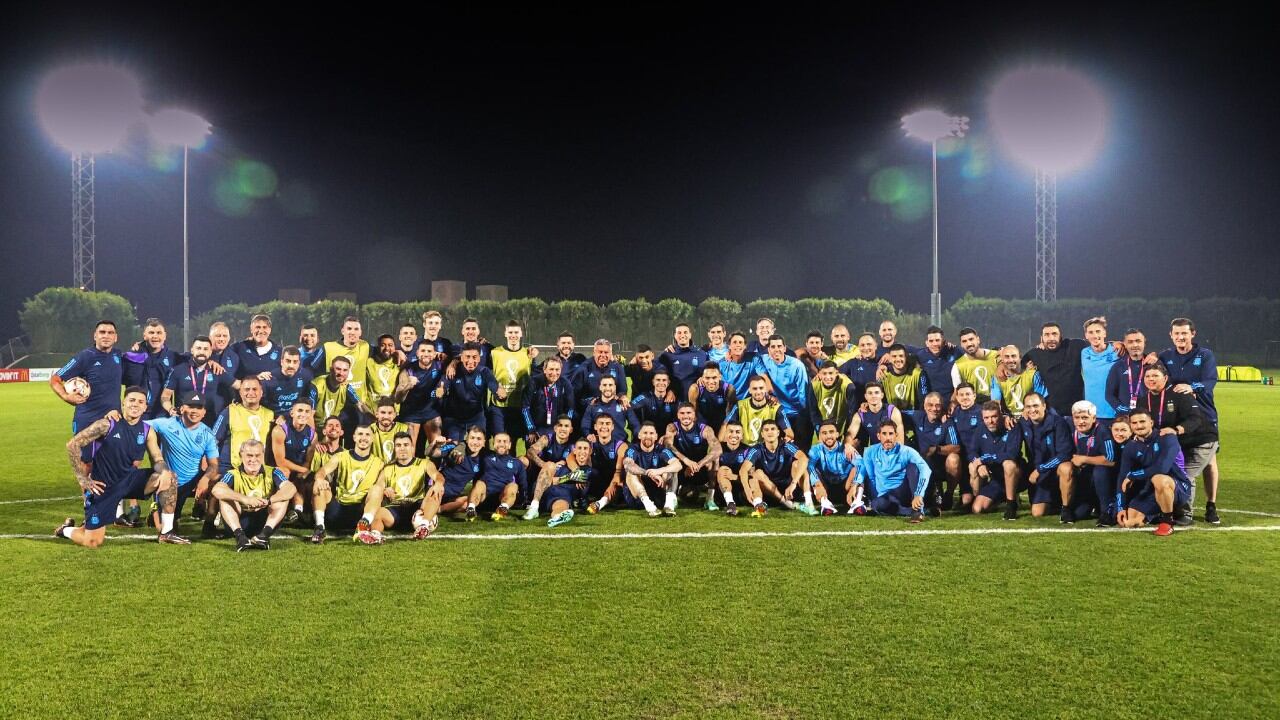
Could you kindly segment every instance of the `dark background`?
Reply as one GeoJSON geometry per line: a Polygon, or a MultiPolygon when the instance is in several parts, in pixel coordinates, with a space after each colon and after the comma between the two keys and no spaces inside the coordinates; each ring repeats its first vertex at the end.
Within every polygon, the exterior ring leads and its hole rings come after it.
{"type": "MultiPolygon", "coordinates": [[[[904,218],[868,194],[876,171],[900,167],[922,188],[928,179],[928,147],[901,136],[899,116],[930,105],[973,117],[973,142],[939,163],[943,304],[966,293],[1028,298],[1034,291],[1034,211],[1032,174],[1004,156],[986,131],[985,96],[1000,72],[1028,62],[1064,62],[1093,76],[1111,103],[1108,141],[1096,163],[1059,181],[1060,296],[1276,296],[1277,148],[1276,53],[1266,20],[1223,10],[1147,12],[1117,8],[1003,10],[958,4],[901,6],[846,15],[815,11],[563,11],[463,14],[429,7],[357,18],[352,11],[233,15],[213,4],[191,14],[42,7],[38,18],[15,14],[6,25],[0,145],[0,336],[19,335],[17,312],[26,296],[71,279],[69,160],[39,131],[31,98],[41,73],[65,60],[112,60],[135,69],[155,105],[175,103],[202,112],[216,126],[210,145],[191,157],[192,314],[226,301],[270,300],[280,286],[356,292],[360,301],[427,298],[432,278],[510,285],[511,295],[607,301],[622,297],[883,297],[908,310],[928,311],[929,212],[904,218]],[[276,176],[275,191],[258,200],[215,198],[246,160],[264,164],[276,176]]],[[[181,174],[158,167],[143,138],[97,164],[97,285],[134,300],[140,315],[181,319],[181,174]]]]}

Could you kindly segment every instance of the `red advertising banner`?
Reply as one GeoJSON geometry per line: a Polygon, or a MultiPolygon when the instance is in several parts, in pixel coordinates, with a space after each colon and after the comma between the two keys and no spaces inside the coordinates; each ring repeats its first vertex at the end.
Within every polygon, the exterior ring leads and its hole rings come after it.
{"type": "Polygon", "coordinates": [[[29,370],[26,368],[18,368],[16,369],[0,369],[0,383],[29,382],[29,370]]]}

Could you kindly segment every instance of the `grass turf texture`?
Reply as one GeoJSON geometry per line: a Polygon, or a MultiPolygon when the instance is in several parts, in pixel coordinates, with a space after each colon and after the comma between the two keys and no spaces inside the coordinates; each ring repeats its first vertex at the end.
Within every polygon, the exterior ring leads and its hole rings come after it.
{"type": "MultiPolygon", "coordinates": [[[[585,516],[555,531],[539,523],[443,522],[436,540],[368,548],[338,538],[319,548],[282,539],[270,552],[237,556],[230,541],[199,542],[187,548],[115,540],[96,552],[49,540],[0,539],[8,590],[0,601],[0,630],[11,648],[0,658],[0,716],[193,717],[635,717],[668,718],[916,716],[985,717],[1275,717],[1279,711],[1280,531],[1226,532],[1202,524],[1163,540],[1144,533],[1080,529],[1042,534],[728,537],[449,541],[448,536],[851,530],[907,531],[903,521],[886,518],[807,518],[779,511],[762,520],[723,517],[684,507],[679,518],[654,520],[632,511],[585,516]]],[[[11,502],[76,494],[63,451],[71,413],[41,384],[0,386],[0,521],[0,535],[45,534],[66,515],[79,516],[79,501],[11,502]]],[[[1280,514],[1275,468],[1280,464],[1280,392],[1260,385],[1220,385],[1224,431],[1222,507],[1280,514]]],[[[1014,524],[993,515],[930,520],[924,531],[1058,527],[1056,518],[1034,520],[1025,515],[1014,524]]],[[[1280,518],[1223,511],[1223,529],[1280,526],[1280,518]]]]}

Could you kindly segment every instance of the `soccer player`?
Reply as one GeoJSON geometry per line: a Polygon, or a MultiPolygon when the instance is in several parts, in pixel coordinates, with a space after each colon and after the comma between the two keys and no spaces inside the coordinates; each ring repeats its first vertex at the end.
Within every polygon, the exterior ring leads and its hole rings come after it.
{"type": "Polygon", "coordinates": [[[180,361],[180,355],[166,347],[167,333],[162,322],[156,318],[148,318],[143,329],[143,339],[133,345],[131,350],[123,354],[122,382],[126,385],[143,387],[147,390],[148,409],[142,418],[146,420],[169,416],[162,405],[163,390],[173,369],[180,361]]]}
{"type": "Polygon", "coordinates": [[[253,439],[244,441],[235,451],[241,461],[223,475],[221,481],[213,485],[211,492],[224,523],[232,532],[235,539],[237,552],[249,550],[269,550],[271,536],[284,518],[296,491],[284,472],[279,469],[265,465],[265,451],[263,443],[253,439]]]}
{"type": "Polygon", "coordinates": [[[565,330],[557,336],[556,345],[557,349],[555,354],[551,356],[560,360],[561,364],[561,377],[572,378],[580,367],[587,363],[587,358],[582,354],[574,351],[575,343],[575,335],[565,330]]]}
{"type": "Polygon", "coordinates": [[[397,421],[397,411],[393,400],[389,398],[383,398],[378,401],[374,414],[375,419],[372,429],[374,437],[372,452],[375,457],[384,463],[391,463],[394,458],[394,438],[401,433],[408,433],[408,425],[397,421]]]}
{"type": "Polygon", "coordinates": [[[459,354],[462,348],[469,344],[474,344],[479,352],[481,365],[492,369],[491,360],[491,353],[494,346],[481,336],[480,329],[477,318],[469,317],[463,320],[460,330],[461,334],[461,342],[454,346],[455,354],[459,354]]]}
{"type": "Polygon", "coordinates": [[[673,346],[658,358],[658,364],[667,370],[671,378],[671,387],[679,398],[686,398],[690,389],[697,380],[709,359],[708,354],[692,342],[692,328],[687,323],[680,323],[673,329],[673,346]]]}
{"type": "Polygon", "coordinates": [[[746,336],[740,332],[734,332],[728,339],[728,353],[718,362],[723,381],[736,389],[742,389],[747,387],[747,381],[751,376],[759,374],[758,361],[756,354],[747,351],[747,345],[746,336]]]}
{"type": "Polygon", "coordinates": [[[418,336],[416,328],[412,323],[405,323],[399,329],[397,335],[397,349],[407,358],[415,358],[418,336]]]}
{"type": "MultiPolygon", "coordinates": [[[[740,400],[729,411],[725,422],[736,420],[743,428],[743,444],[755,446],[760,440],[760,430],[764,421],[773,420],[778,424],[785,436],[787,442],[792,442],[794,436],[780,405],[768,396],[767,381],[763,376],[754,375],[747,381],[748,396],[740,400]]],[[[721,441],[725,440],[722,434],[721,441]]]]}
{"type": "Polygon", "coordinates": [[[634,413],[616,393],[614,378],[606,376],[599,380],[598,390],[599,395],[589,401],[582,413],[580,430],[583,435],[590,436],[595,425],[596,418],[602,415],[609,416],[618,432],[624,432],[624,428],[630,428],[633,435],[639,429],[639,421],[634,413]]]}
{"type": "Polygon", "coordinates": [[[718,433],[724,423],[728,413],[739,402],[735,388],[723,381],[719,363],[715,361],[709,361],[705,367],[699,380],[689,391],[688,400],[695,408],[698,419],[709,426],[718,433]]]}
{"type": "Polygon", "coordinates": [[[616,426],[612,417],[604,413],[594,420],[593,434],[587,438],[592,444],[592,465],[597,471],[597,485],[588,485],[588,495],[597,499],[587,506],[588,513],[595,514],[604,509],[623,488],[623,462],[629,447],[621,430],[616,426]]]}
{"type": "Polygon", "coordinates": [[[1130,328],[1124,335],[1125,356],[1112,365],[1106,381],[1106,403],[1116,415],[1127,415],[1136,405],[1138,395],[1143,387],[1143,366],[1146,353],[1145,344],[1145,336],[1141,330],[1130,328]]]}
{"type": "Polygon", "coordinates": [[[717,362],[723,358],[728,352],[728,347],[726,341],[726,328],[723,322],[712,322],[707,331],[708,343],[701,348],[707,353],[708,358],[708,362],[717,362]]]}
{"type": "Polygon", "coordinates": [[[876,337],[868,333],[864,333],[858,338],[857,347],[857,355],[840,366],[839,370],[854,383],[856,404],[861,404],[864,400],[864,392],[868,383],[876,382],[881,371],[879,360],[876,355],[876,337]]]}
{"type": "Polygon", "coordinates": [[[625,371],[630,384],[630,397],[634,398],[642,394],[653,395],[653,376],[656,371],[654,352],[650,346],[642,343],[638,345],[631,359],[625,366],[625,371]]]}
{"type": "Polygon", "coordinates": [[[1076,402],[1072,410],[1073,438],[1073,453],[1070,459],[1071,469],[1074,475],[1074,486],[1080,489],[1075,494],[1075,503],[1072,509],[1076,521],[1087,519],[1095,508],[1098,513],[1098,527],[1114,525],[1114,471],[1117,459],[1109,427],[1098,421],[1096,409],[1089,400],[1076,402]]]}
{"type": "Polygon", "coordinates": [[[945,398],[950,398],[954,390],[953,372],[955,363],[964,353],[960,348],[947,342],[942,329],[936,326],[930,326],[926,332],[925,347],[917,349],[914,354],[931,390],[938,392],[945,398]]]}
{"type": "Polygon", "coordinates": [[[775,396],[778,400],[796,444],[802,450],[807,450],[812,443],[814,430],[809,418],[809,398],[810,394],[809,379],[803,364],[796,357],[786,355],[787,348],[782,335],[773,335],[768,342],[768,355],[759,359],[759,366],[763,374],[769,378],[775,396]]]}
{"type": "Polygon", "coordinates": [[[965,479],[963,451],[954,423],[944,415],[944,399],[941,393],[934,391],[924,397],[922,410],[903,412],[903,417],[914,432],[914,446],[931,468],[930,485],[926,494],[926,510],[935,517],[940,511],[952,509],[956,486],[962,487],[962,505],[968,488],[961,483],[965,479]]]}
{"type": "Polygon", "coordinates": [[[816,515],[817,511],[812,506],[811,490],[808,486],[808,456],[791,441],[784,442],[778,422],[774,420],[764,420],[760,427],[761,441],[752,448],[743,461],[741,472],[753,482],[761,495],[766,494],[776,499],[787,509],[799,510],[808,515],[816,515]],[[799,506],[794,502],[797,489],[803,489],[805,503],[799,506]]]}
{"type": "Polygon", "coordinates": [[[880,443],[868,447],[855,477],[855,493],[849,514],[908,515],[913,524],[923,521],[924,496],[931,474],[931,469],[917,451],[898,442],[898,427],[890,420],[881,421],[877,434],[880,443]],[[864,497],[869,484],[872,500],[864,505],[864,497]]]}
{"type": "Polygon", "coordinates": [[[964,354],[954,362],[952,374],[952,385],[957,388],[962,384],[969,384],[977,396],[976,401],[984,403],[991,399],[989,395],[990,383],[997,370],[998,356],[996,352],[982,347],[980,337],[973,327],[965,327],[960,331],[959,342],[964,354]]]}
{"type": "Polygon", "coordinates": [[[469,500],[467,493],[467,485],[477,482],[481,476],[487,438],[482,428],[473,426],[467,430],[462,443],[455,446],[444,446],[436,450],[440,455],[440,471],[444,484],[439,513],[451,513],[464,510],[469,500]]]}
{"type": "Polygon", "coordinates": [[[218,374],[213,371],[210,361],[212,346],[210,337],[201,335],[193,340],[189,349],[189,360],[178,365],[169,376],[161,396],[162,406],[169,416],[178,415],[178,399],[196,393],[207,402],[206,417],[211,425],[224,409],[223,401],[233,380],[231,373],[225,372],[218,374]]]}
{"type": "Polygon", "coordinates": [[[439,412],[435,393],[445,370],[434,345],[428,342],[419,344],[413,354],[415,360],[403,368],[399,376],[393,398],[400,406],[399,420],[406,424],[416,449],[423,427],[427,427],[426,440],[427,445],[438,435],[440,429],[439,412]]]}
{"type": "MultiPolygon", "coordinates": [[[[828,419],[818,423],[819,443],[812,448],[808,463],[809,487],[819,503],[822,516],[833,515],[838,511],[831,500],[832,496],[842,499],[852,508],[854,495],[854,481],[862,458],[855,453],[853,459],[848,458],[840,441],[842,434],[836,422],[828,419]]],[[[833,367],[829,362],[827,367],[833,367]]]]}
{"type": "Polygon", "coordinates": [[[682,466],[680,473],[681,485],[688,497],[695,499],[699,488],[705,487],[707,491],[706,509],[713,512],[720,510],[714,501],[715,479],[714,469],[721,453],[721,447],[714,430],[697,419],[696,411],[691,404],[682,402],[677,407],[675,420],[666,430],[664,444],[673,451],[682,466]]]}
{"type": "MultiPolygon", "coordinates": [[[[755,338],[746,346],[746,351],[757,357],[761,357],[767,354],[767,346],[769,338],[775,334],[775,325],[772,319],[767,317],[762,317],[757,320],[755,327],[755,338]]],[[[789,350],[788,354],[795,356],[789,350]]]]}
{"type": "MultiPolygon", "coordinates": [[[[271,431],[270,464],[286,473],[295,490],[290,513],[284,522],[294,523],[300,521],[304,511],[304,498],[310,496],[313,461],[317,454],[317,433],[314,427],[314,407],[310,399],[304,397],[294,401],[289,410],[287,423],[276,422],[271,431]]],[[[340,438],[341,428],[339,423],[338,432],[340,438]]]]}
{"type": "MultiPolygon", "coordinates": [[[[82,547],[97,548],[104,542],[106,529],[115,520],[120,503],[126,499],[141,499],[155,495],[162,510],[171,519],[176,505],[176,483],[154,441],[154,435],[142,417],[147,408],[145,388],[133,387],[126,390],[120,419],[99,418],[80,430],[66,445],[70,463],[84,498],[84,524],[76,528],[74,519],[69,517],[54,532],[54,536],[65,538],[82,547]],[[149,469],[138,467],[147,451],[156,451],[151,457],[153,467],[149,469]],[[91,452],[91,464],[80,459],[85,451],[91,452]]],[[[159,541],[183,544],[172,539],[159,541]]]]}
{"type": "Polygon", "coordinates": [[[315,325],[308,324],[302,326],[299,335],[299,347],[302,364],[315,378],[324,374],[328,366],[323,345],[320,344],[318,329],[315,325]]]}
{"type": "MultiPolygon", "coordinates": [[[[1217,368],[1215,355],[1211,350],[1195,343],[1196,331],[1194,322],[1190,318],[1180,317],[1171,321],[1170,336],[1173,347],[1160,352],[1158,359],[1168,371],[1169,381],[1175,393],[1194,395],[1198,404],[1216,430],[1218,426],[1218,413],[1214,399],[1214,391],[1217,381],[1217,368]]],[[[1215,437],[1213,452],[1197,452],[1194,457],[1187,456],[1186,472],[1192,483],[1187,507],[1192,507],[1195,499],[1195,479],[1203,472],[1206,500],[1206,521],[1215,524],[1219,522],[1216,509],[1216,501],[1220,475],[1217,460],[1218,445],[1215,437]]]]}
{"type": "Polygon", "coordinates": [[[513,444],[511,438],[508,434],[500,432],[493,435],[492,439],[493,451],[483,456],[481,476],[473,485],[466,508],[466,520],[473,523],[477,515],[477,508],[483,505],[487,497],[491,496],[498,499],[498,504],[490,519],[494,521],[501,521],[507,517],[510,509],[526,484],[526,474],[525,459],[512,455],[513,444]]]}
{"type": "MultiPolygon", "coordinates": [[[[547,476],[546,485],[546,494],[551,517],[547,523],[548,527],[556,527],[572,520],[575,513],[574,509],[586,505],[588,489],[597,478],[598,471],[592,464],[592,444],[584,438],[576,441],[572,446],[572,451],[563,464],[549,465],[544,468],[543,474],[547,476]]],[[[525,519],[537,519],[536,508],[531,505],[532,517],[526,514],[525,519]]],[[[544,483],[540,477],[539,485],[544,483]]]]}
{"type": "Polygon", "coordinates": [[[1060,519],[1063,524],[1074,524],[1074,517],[1070,509],[1073,498],[1074,476],[1070,460],[1074,449],[1069,422],[1047,405],[1045,398],[1037,393],[1031,393],[1024,397],[1023,417],[1019,422],[1020,430],[1026,446],[1030,470],[1026,480],[1032,487],[1030,497],[1032,517],[1041,517],[1054,505],[1061,508],[1060,519]]]}
{"type": "Polygon", "coordinates": [[[898,428],[897,438],[905,436],[905,430],[902,413],[896,406],[886,404],[884,390],[880,383],[873,381],[868,383],[864,390],[864,401],[862,407],[857,410],[854,416],[856,424],[851,428],[855,433],[854,445],[860,451],[873,445],[872,440],[877,438],[881,423],[886,420],[893,422],[898,428]]]}
{"type": "Polygon", "coordinates": [[[810,419],[813,427],[819,427],[822,422],[831,421],[835,423],[841,437],[845,435],[849,428],[850,417],[858,404],[856,397],[856,390],[851,380],[839,372],[833,360],[823,361],[816,376],[811,382],[812,401],[810,405],[810,419]]]}
{"type": "Polygon", "coordinates": [[[352,366],[350,359],[340,356],[331,363],[328,374],[313,380],[314,394],[317,413],[325,417],[335,416],[342,419],[344,426],[358,422],[364,416],[372,416],[372,411],[359,396],[357,392],[350,384],[349,379],[352,366]]]}
{"type": "Polygon", "coordinates": [[[626,472],[624,494],[624,499],[628,507],[636,508],[643,507],[650,517],[676,516],[677,494],[681,464],[671,449],[658,445],[658,433],[652,422],[646,422],[641,425],[637,434],[637,441],[627,449],[623,461],[623,468],[626,472]],[[656,493],[664,493],[661,512],[651,496],[650,487],[656,493]]]}
{"type": "Polygon", "coordinates": [[[491,369],[481,365],[480,346],[469,342],[462,345],[459,360],[460,366],[453,377],[449,378],[446,369],[446,379],[439,385],[437,396],[442,399],[441,412],[444,435],[461,442],[468,427],[478,427],[487,432],[489,400],[491,394],[500,399],[506,399],[506,392],[498,383],[491,369]]]}
{"type": "MultiPolygon", "coordinates": [[[[984,422],[983,407],[986,403],[978,404],[978,395],[974,387],[966,382],[962,382],[956,389],[953,396],[955,404],[949,411],[949,417],[954,425],[962,447],[965,451],[968,458],[973,459],[967,452],[973,445],[975,434],[981,431],[984,422]]],[[[1015,424],[1003,416],[1000,421],[1007,426],[1015,424]]]]}
{"type": "Polygon", "coordinates": [[[1019,348],[1014,345],[1006,345],[998,352],[998,363],[995,375],[991,379],[989,397],[1000,402],[1008,416],[1016,420],[1022,418],[1024,398],[1032,393],[1036,393],[1045,398],[1051,397],[1036,367],[1023,368],[1019,348]]]}
{"type": "Polygon", "coordinates": [[[832,344],[826,351],[830,356],[830,361],[839,367],[859,356],[859,348],[851,342],[852,336],[847,326],[843,324],[835,324],[830,331],[830,337],[832,344]]]}
{"type": "Polygon", "coordinates": [[[1088,319],[1084,325],[1085,339],[1089,345],[1081,350],[1081,363],[1084,393],[1084,399],[1092,403],[1096,410],[1096,420],[1106,426],[1116,414],[1106,400],[1106,387],[1111,368],[1126,353],[1126,349],[1107,342],[1107,322],[1105,317],[1099,316],[1088,319]]]}
{"type": "Polygon", "coordinates": [[[666,428],[675,421],[676,409],[680,403],[679,396],[671,388],[671,380],[669,372],[665,369],[658,369],[653,373],[651,390],[647,393],[633,393],[630,409],[638,423],[649,421],[665,432],[666,428]]]}
{"type": "Polygon", "coordinates": [[[594,342],[593,349],[593,356],[591,360],[580,367],[572,379],[574,383],[574,396],[580,412],[584,410],[589,402],[600,395],[600,384],[603,377],[612,378],[616,394],[627,404],[627,375],[624,367],[613,358],[612,346],[608,340],[602,338],[594,342]]]}
{"type": "Polygon", "coordinates": [[[816,376],[819,365],[829,361],[829,357],[825,351],[823,344],[823,336],[819,331],[815,330],[809,332],[802,347],[796,351],[796,358],[802,362],[810,379],[816,376]]]}
{"type": "Polygon", "coordinates": [[[250,324],[250,338],[232,344],[229,351],[236,357],[236,368],[233,375],[237,380],[250,376],[255,377],[263,383],[267,383],[280,374],[281,348],[271,341],[272,325],[270,317],[264,314],[253,315],[250,324]]]}
{"type": "Polygon", "coordinates": [[[882,358],[889,353],[897,342],[897,337],[898,331],[895,323],[890,320],[884,320],[880,325],[878,329],[878,334],[880,341],[876,351],[877,359],[882,358]]]}
{"type": "MultiPolygon", "coordinates": [[[[433,462],[429,459],[415,457],[415,440],[406,432],[400,432],[394,438],[393,460],[383,466],[380,479],[383,486],[384,506],[376,511],[369,532],[361,535],[360,539],[367,544],[381,544],[383,531],[392,528],[412,532],[415,540],[425,539],[438,527],[438,511],[443,492],[443,483],[433,462]]],[[[433,348],[428,344],[419,347],[433,348]]]]}
{"type": "Polygon", "coordinates": [[[921,400],[930,390],[928,379],[913,356],[909,358],[906,346],[896,343],[887,352],[888,364],[881,383],[885,394],[886,401],[904,411],[919,409],[921,400]]]}
{"type": "Polygon", "coordinates": [[[309,370],[302,368],[301,353],[297,346],[289,345],[281,350],[279,373],[263,385],[264,394],[263,403],[279,416],[288,414],[293,404],[301,399],[308,401],[314,408],[314,376],[309,370]]]}
{"type": "Polygon", "coordinates": [[[423,332],[421,338],[415,341],[414,354],[416,354],[417,347],[423,344],[430,344],[435,350],[437,355],[443,364],[454,355],[454,345],[451,340],[440,336],[443,323],[443,315],[437,310],[427,310],[422,315],[423,332]]]}
{"type": "Polygon", "coordinates": [[[742,495],[753,508],[752,517],[763,517],[767,512],[767,507],[763,501],[759,490],[754,484],[750,475],[742,472],[743,464],[753,447],[742,443],[743,426],[735,420],[726,420],[723,429],[724,440],[716,472],[717,483],[726,504],[726,514],[736,515],[737,511],[733,486],[735,482],[741,485],[742,495]]]}
{"type": "Polygon", "coordinates": [[[247,376],[241,379],[238,393],[240,401],[225,408],[214,423],[213,430],[221,448],[220,461],[224,468],[240,467],[239,449],[246,440],[264,442],[272,431],[275,414],[268,408],[261,404],[262,394],[261,382],[254,376],[247,376]]]}
{"type": "Polygon", "coordinates": [[[1151,522],[1157,523],[1156,536],[1167,536],[1173,533],[1173,511],[1177,504],[1190,505],[1190,480],[1177,462],[1179,446],[1174,439],[1156,432],[1156,424],[1150,412],[1140,407],[1129,414],[1129,420],[1133,434],[1121,457],[1117,478],[1119,485],[1117,523],[1124,528],[1140,527],[1151,522]]]}
{"type": "Polygon", "coordinates": [[[562,416],[568,418],[571,424],[576,408],[571,381],[564,374],[564,361],[556,355],[545,360],[541,367],[541,373],[532,377],[525,399],[524,410],[524,424],[528,433],[527,444],[537,439],[534,436],[548,431],[562,416]]]}
{"type": "MultiPolygon", "coordinates": [[[[1144,372],[1144,389],[1137,398],[1136,408],[1145,410],[1153,417],[1159,434],[1174,436],[1181,448],[1184,460],[1180,463],[1189,478],[1192,498],[1194,494],[1194,478],[1204,470],[1217,450],[1219,438],[1217,428],[1211,421],[1193,393],[1180,393],[1169,387],[1169,377],[1165,365],[1158,363],[1148,366],[1144,372]]],[[[1175,506],[1174,523],[1180,526],[1192,525],[1192,510],[1189,504],[1175,506]]],[[[1205,509],[1206,521],[1215,524],[1220,522],[1212,494],[1205,509]]]]}
{"type": "Polygon", "coordinates": [[[561,415],[549,431],[539,433],[534,441],[528,443],[525,457],[531,469],[536,469],[537,479],[528,507],[523,519],[528,520],[537,519],[541,500],[546,490],[555,480],[557,467],[563,464],[573,451],[574,445],[573,439],[574,428],[572,419],[567,415],[561,415]]]}
{"type": "Polygon", "coordinates": [[[206,401],[199,395],[193,394],[182,399],[179,417],[160,418],[149,423],[153,433],[148,440],[148,450],[152,457],[161,456],[165,464],[175,476],[176,496],[172,512],[167,511],[162,503],[159,510],[160,543],[187,544],[191,541],[176,534],[175,518],[180,515],[187,499],[194,497],[201,506],[207,501],[212,484],[221,476],[218,443],[213,431],[203,423],[206,401]]]}
{"type": "Polygon", "coordinates": [[[315,517],[315,529],[311,539],[312,544],[322,544],[327,536],[327,529],[354,530],[358,533],[370,531],[375,514],[382,504],[384,486],[378,481],[383,463],[372,455],[373,433],[370,425],[362,424],[356,427],[352,435],[353,447],[333,455],[315,474],[312,491],[312,498],[315,517]]]}
{"type": "Polygon", "coordinates": [[[365,401],[365,387],[368,371],[368,362],[371,349],[368,342],[362,339],[362,324],[356,317],[347,316],[340,330],[342,338],[340,342],[330,341],[324,343],[325,373],[332,372],[332,366],[338,358],[346,358],[349,368],[347,381],[357,397],[365,401]]]}
{"type": "Polygon", "coordinates": [[[505,432],[513,438],[523,438],[529,431],[525,424],[526,395],[530,388],[533,359],[538,355],[536,348],[522,346],[523,330],[520,324],[514,320],[508,320],[504,330],[504,346],[492,349],[490,357],[494,374],[499,384],[505,391],[505,398],[492,398],[490,408],[490,423],[496,431],[505,432]]]}
{"type": "Polygon", "coordinates": [[[979,514],[992,510],[1001,498],[1005,504],[1004,520],[1015,520],[1018,516],[1018,496],[1025,473],[1025,462],[1023,458],[1023,443],[1020,424],[1006,425],[1000,403],[990,399],[982,405],[980,410],[982,427],[974,433],[966,445],[966,453],[970,459],[968,466],[973,513],[979,514]]]}
{"type": "Polygon", "coordinates": [[[384,334],[379,337],[367,360],[364,388],[364,398],[366,403],[375,407],[381,399],[392,397],[398,384],[401,360],[396,344],[396,340],[389,335],[384,334]]]}
{"type": "MultiPolygon", "coordinates": [[[[1063,338],[1060,326],[1057,322],[1047,322],[1042,327],[1040,344],[1023,355],[1023,364],[1032,363],[1040,373],[1044,384],[1048,390],[1053,409],[1061,416],[1069,415],[1074,403],[1084,398],[1083,363],[1083,352],[1091,346],[1086,340],[1063,338]]],[[[1117,342],[1109,355],[1111,363],[1118,358],[1124,347],[1117,342]]]]}
{"type": "MultiPolygon", "coordinates": [[[[341,420],[336,416],[329,416],[323,419],[319,432],[320,436],[315,444],[315,448],[309,468],[312,474],[320,469],[334,456],[343,451],[343,440],[345,433],[341,420]]],[[[313,479],[313,475],[308,477],[308,485],[313,479]]],[[[300,487],[300,484],[295,481],[295,485],[300,487]]]]}

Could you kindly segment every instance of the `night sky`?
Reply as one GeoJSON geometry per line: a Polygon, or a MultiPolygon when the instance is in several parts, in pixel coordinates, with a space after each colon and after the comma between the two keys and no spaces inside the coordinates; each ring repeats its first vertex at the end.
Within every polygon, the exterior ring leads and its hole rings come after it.
{"type": "MultiPolygon", "coordinates": [[[[1280,176],[1275,44],[1262,17],[1162,10],[1160,17],[1113,8],[1055,18],[1063,9],[996,11],[985,6],[888,4],[852,15],[731,11],[695,16],[673,10],[462,15],[440,9],[353,19],[352,13],[224,16],[215,4],[194,15],[41,9],[39,18],[10,17],[4,42],[0,215],[0,340],[20,333],[16,312],[26,296],[71,279],[70,160],[43,136],[31,100],[42,72],[66,60],[112,60],[135,69],[154,105],[175,104],[201,112],[216,126],[209,146],[191,156],[192,313],[226,302],[270,300],[281,286],[356,292],[361,301],[427,298],[432,278],[509,285],[512,295],[604,301],[625,297],[881,297],[912,311],[928,312],[930,237],[927,146],[901,136],[899,116],[930,105],[973,118],[970,140],[939,160],[943,299],[948,305],[965,292],[1025,298],[1034,295],[1034,208],[1032,175],[1001,152],[984,117],[987,92],[1001,72],[1029,62],[1065,63],[1092,76],[1111,104],[1107,144],[1094,164],[1059,181],[1060,296],[1277,295],[1280,176]]],[[[179,320],[181,304],[181,178],[171,153],[151,150],[142,135],[97,163],[97,288],[122,293],[148,314],[179,320]]]]}

